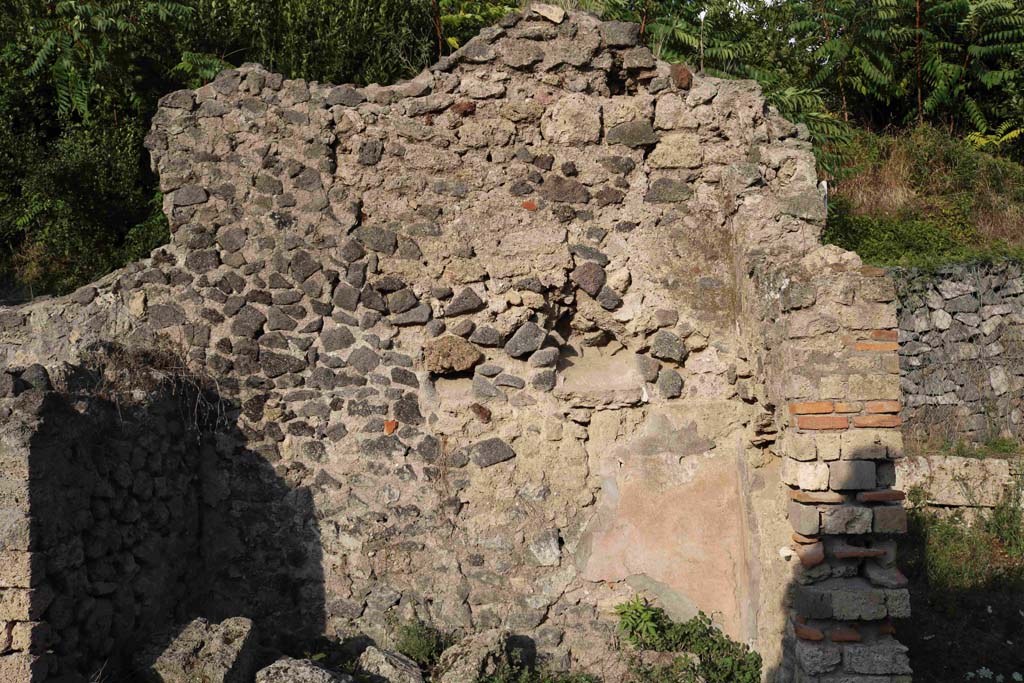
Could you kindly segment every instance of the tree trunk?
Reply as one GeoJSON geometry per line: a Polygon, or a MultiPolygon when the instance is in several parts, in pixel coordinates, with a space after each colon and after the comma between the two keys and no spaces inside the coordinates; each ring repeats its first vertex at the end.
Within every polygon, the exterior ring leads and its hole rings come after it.
{"type": "Polygon", "coordinates": [[[433,16],[438,46],[438,60],[442,59],[444,55],[444,42],[442,30],[441,14],[438,0],[432,0],[433,16]]]}
{"type": "Polygon", "coordinates": [[[922,43],[923,39],[922,32],[923,28],[922,23],[922,0],[916,0],[916,41],[915,52],[918,114],[918,125],[923,125],[923,94],[922,61],[922,43]]]}

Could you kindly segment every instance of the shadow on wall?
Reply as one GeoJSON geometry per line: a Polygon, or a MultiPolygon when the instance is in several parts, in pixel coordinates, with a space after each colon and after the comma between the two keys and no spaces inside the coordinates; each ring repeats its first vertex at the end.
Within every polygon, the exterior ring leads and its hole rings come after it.
{"type": "Polygon", "coordinates": [[[15,412],[40,416],[28,450],[28,466],[33,584],[30,617],[47,625],[33,634],[33,651],[44,655],[49,680],[84,681],[102,671],[105,682],[140,680],[139,663],[129,661],[140,645],[164,632],[168,643],[194,616],[216,621],[241,615],[255,620],[261,643],[294,654],[324,631],[324,586],[318,528],[310,490],[290,485],[265,457],[248,449],[229,401],[183,380],[147,378],[140,386],[112,387],[105,368],[88,367],[69,371],[61,393],[27,389],[16,398],[15,412]]]}
{"type": "Polygon", "coordinates": [[[792,577],[781,599],[780,609],[787,617],[780,664],[765,672],[764,680],[773,683],[827,680],[873,680],[876,675],[895,682],[909,681],[911,669],[906,647],[898,641],[897,630],[903,628],[911,609],[906,577],[899,571],[897,550],[907,530],[907,518],[900,492],[893,490],[896,469],[885,448],[876,445],[842,453],[842,459],[809,463],[823,473],[817,479],[809,475],[816,470],[807,469],[799,484],[808,488],[792,488],[789,516],[794,528],[791,563],[792,577]]]}

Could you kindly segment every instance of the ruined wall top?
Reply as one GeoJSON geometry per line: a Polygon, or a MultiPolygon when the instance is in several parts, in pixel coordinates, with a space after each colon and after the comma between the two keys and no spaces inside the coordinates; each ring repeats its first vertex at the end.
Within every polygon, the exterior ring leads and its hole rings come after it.
{"type": "MultiPolygon", "coordinates": [[[[816,241],[824,216],[806,132],[768,111],[755,82],[692,77],[688,69],[658,61],[639,42],[638,27],[570,13],[558,25],[539,16],[511,16],[413,80],[396,86],[356,88],[286,80],[253,64],[229,71],[197,91],[180,91],[163,98],[148,139],[171,224],[172,243],[147,260],[102,280],[97,289],[135,290],[162,284],[185,287],[189,294],[210,285],[233,294],[223,277],[234,270],[244,275],[293,268],[295,279],[329,285],[366,251],[378,267],[421,292],[486,281],[501,291],[526,278],[538,279],[533,289],[555,290],[567,283],[573,257],[594,261],[587,249],[603,251],[596,259],[613,280],[603,295],[604,310],[626,309],[637,319],[636,297],[618,303],[630,261],[643,261],[655,276],[683,290],[697,317],[724,320],[729,307],[712,264],[731,260],[735,253],[767,251],[782,263],[822,250],[816,241]],[[721,199],[728,194],[765,205],[739,230],[725,221],[734,207],[721,199]],[[685,259],[697,277],[679,278],[675,258],[685,259]]],[[[51,338],[23,356],[63,358],[71,349],[56,349],[51,338]]],[[[74,334],[84,339],[102,323],[89,314],[74,334]]],[[[89,306],[89,286],[69,299],[73,305],[89,306]]],[[[19,313],[11,312],[7,327],[17,327],[19,313]]],[[[650,310],[658,306],[656,291],[646,301],[650,310]]],[[[423,319],[425,308],[408,314],[423,319]]]]}

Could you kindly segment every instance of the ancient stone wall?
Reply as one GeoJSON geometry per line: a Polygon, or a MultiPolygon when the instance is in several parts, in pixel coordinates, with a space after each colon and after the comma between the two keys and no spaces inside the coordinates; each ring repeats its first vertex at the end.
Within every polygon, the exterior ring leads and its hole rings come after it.
{"type": "MultiPolygon", "coordinates": [[[[4,623],[0,681],[24,681],[92,674],[106,666],[112,671],[138,643],[138,636],[181,618],[198,565],[199,506],[198,457],[185,418],[174,401],[151,402],[143,410],[113,404],[94,397],[73,399],[59,393],[27,390],[0,402],[4,498],[2,502],[3,536],[0,622],[4,623]]],[[[12,375],[4,373],[4,382],[13,383],[12,375]]]]}
{"type": "Polygon", "coordinates": [[[934,273],[894,272],[899,289],[900,359],[903,391],[906,398],[903,410],[905,436],[916,450],[928,450],[959,440],[980,443],[998,436],[1024,437],[1024,272],[1020,263],[1006,262],[993,264],[953,267],[934,273]]]}
{"type": "Polygon", "coordinates": [[[252,64],[222,73],[211,85],[165,96],[147,140],[164,194],[173,240],[150,257],[69,296],[0,311],[0,355],[10,366],[75,364],[88,344],[112,340],[134,349],[169,343],[212,380],[227,407],[199,452],[200,532],[196,615],[252,617],[270,640],[365,633],[386,643],[393,618],[420,618],[446,630],[509,629],[530,639],[555,664],[616,676],[612,606],[641,591],[682,619],[705,610],[732,636],[758,648],[771,680],[836,680],[840,673],[904,682],[907,662],[887,619],[907,615],[906,593],[895,584],[891,536],[903,528],[891,461],[901,455],[895,304],[891,282],[850,254],[818,243],[825,215],[807,133],[767,108],[754,83],[692,76],[687,69],[657,61],[639,42],[639,27],[574,14],[548,17],[512,15],[409,83],[361,88],[290,81],[252,64]]]}

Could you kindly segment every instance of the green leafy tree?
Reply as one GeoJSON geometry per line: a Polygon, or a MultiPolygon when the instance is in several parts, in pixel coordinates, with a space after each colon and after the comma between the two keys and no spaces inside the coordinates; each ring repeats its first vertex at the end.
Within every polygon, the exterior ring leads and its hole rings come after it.
{"type": "Polygon", "coordinates": [[[1004,108],[1007,101],[1021,104],[1019,84],[1024,77],[1024,7],[1015,0],[944,0],[925,4],[923,13],[921,69],[926,90],[921,97],[922,115],[943,123],[951,133],[959,130],[987,132],[999,126],[1012,115],[1020,116],[1020,112],[1010,112],[1004,108]]]}
{"type": "Polygon", "coordinates": [[[89,119],[92,103],[103,98],[141,108],[142,99],[136,85],[145,75],[146,62],[143,58],[143,45],[164,33],[175,22],[186,22],[193,12],[191,7],[173,0],[125,0],[104,2],[100,0],[60,0],[45,4],[42,14],[27,17],[27,47],[35,56],[26,73],[33,77],[48,69],[48,80],[55,89],[58,113],[64,116],[77,115],[84,119],[89,119]]]}
{"type": "Polygon", "coordinates": [[[898,75],[895,57],[900,46],[908,40],[911,34],[901,23],[900,0],[821,0],[817,2],[797,2],[799,14],[791,27],[797,41],[808,45],[817,68],[809,83],[810,87],[826,87],[838,96],[838,108],[844,120],[849,121],[856,102],[852,101],[855,96],[862,98],[868,107],[886,106],[905,94],[906,85],[898,75]]]}
{"type": "Polygon", "coordinates": [[[257,62],[288,77],[329,82],[386,83],[412,75],[437,58],[433,3],[429,0],[189,0],[196,8],[195,34],[190,40],[190,49],[197,54],[211,54],[234,63],[257,62]]]}
{"type": "Polygon", "coordinates": [[[519,0],[440,0],[439,7],[441,28],[447,49],[457,49],[474,36],[484,27],[496,22],[508,13],[519,9],[519,0]]]}

